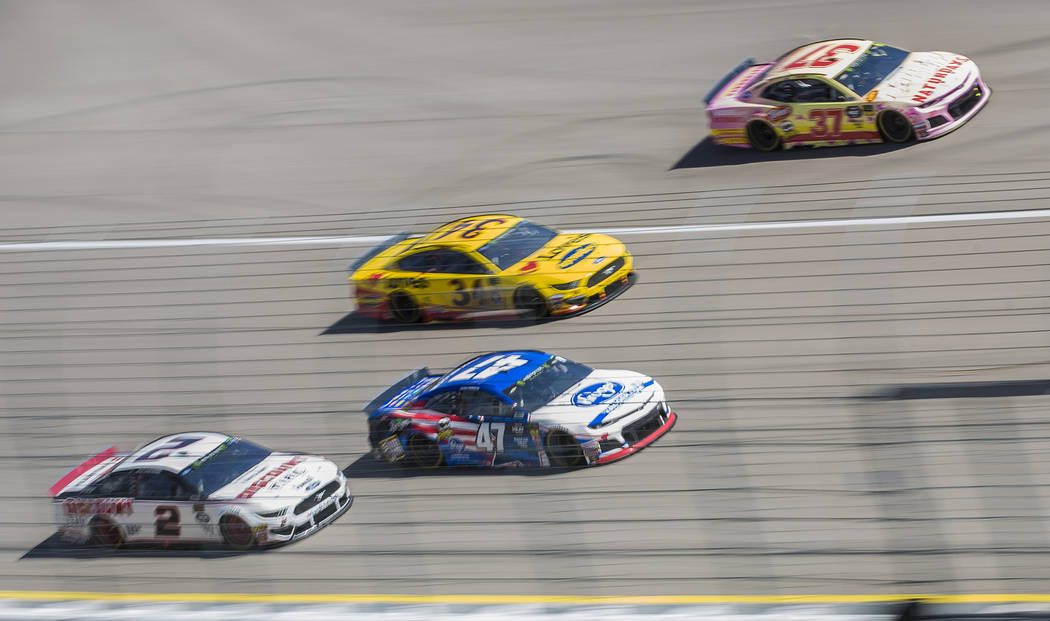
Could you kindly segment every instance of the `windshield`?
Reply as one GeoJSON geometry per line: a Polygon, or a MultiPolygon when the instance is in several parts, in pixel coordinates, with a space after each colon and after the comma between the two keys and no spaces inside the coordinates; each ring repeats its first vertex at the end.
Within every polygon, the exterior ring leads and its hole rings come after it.
{"type": "Polygon", "coordinates": [[[870,91],[896,69],[910,53],[908,51],[882,44],[874,43],[848,67],[835,78],[840,83],[859,95],[863,96],[870,91]]]}
{"type": "Polygon", "coordinates": [[[540,249],[556,236],[557,232],[537,224],[527,221],[521,221],[513,227],[486,244],[479,248],[479,252],[493,263],[501,270],[508,268],[540,249]]]}
{"type": "Polygon", "coordinates": [[[225,486],[270,455],[270,450],[237,438],[230,438],[211,452],[184,469],[180,474],[185,483],[204,498],[225,486]]]}
{"type": "Polygon", "coordinates": [[[518,406],[526,412],[532,412],[538,409],[566,391],[572,386],[586,378],[593,371],[589,367],[559,357],[554,356],[528,376],[505,390],[505,394],[509,396],[518,406]]]}

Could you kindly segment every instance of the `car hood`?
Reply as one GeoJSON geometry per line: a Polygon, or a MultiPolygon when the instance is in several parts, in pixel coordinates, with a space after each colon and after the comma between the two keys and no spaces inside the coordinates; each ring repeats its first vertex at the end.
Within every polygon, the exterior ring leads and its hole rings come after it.
{"type": "Polygon", "coordinates": [[[550,402],[532,413],[531,421],[550,426],[562,426],[571,432],[596,434],[611,428],[617,428],[620,421],[631,418],[633,414],[640,413],[648,408],[650,403],[663,400],[663,389],[650,377],[632,371],[595,369],[583,380],[574,385],[550,402]]]}
{"type": "Polygon", "coordinates": [[[334,463],[323,457],[311,455],[284,453],[272,453],[271,455],[245,472],[228,484],[210,495],[208,500],[219,500],[250,499],[254,501],[270,501],[277,500],[290,501],[304,497],[337,477],[338,469],[334,463]]]}
{"type": "Polygon", "coordinates": [[[542,248],[505,270],[505,274],[513,275],[530,274],[539,274],[551,276],[565,276],[566,281],[587,276],[596,272],[603,266],[626,253],[625,244],[610,236],[590,233],[574,234],[563,233],[558,235],[542,248]]]}
{"type": "Polygon", "coordinates": [[[871,100],[905,103],[911,105],[924,105],[934,102],[960,87],[968,81],[975,70],[975,64],[966,57],[948,52],[917,52],[909,55],[901,66],[873,89],[875,96],[868,95],[871,100]]]}

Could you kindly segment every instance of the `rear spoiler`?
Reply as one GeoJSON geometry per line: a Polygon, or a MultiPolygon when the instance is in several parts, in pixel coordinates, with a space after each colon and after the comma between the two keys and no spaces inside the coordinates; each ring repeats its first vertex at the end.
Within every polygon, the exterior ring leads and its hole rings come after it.
{"type": "Polygon", "coordinates": [[[427,367],[419,367],[386,389],[364,406],[363,411],[370,415],[381,408],[399,407],[410,398],[424,389],[432,378],[427,367]]]}
{"type": "Polygon", "coordinates": [[[378,244],[356,259],[349,264],[348,269],[350,272],[354,272],[361,268],[366,263],[385,250],[409,238],[413,234],[406,232],[399,232],[378,244]]]}
{"type": "Polygon", "coordinates": [[[747,58],[740,63],[728,73],[713,87],[707,93],[703,100],[705,104],[709,104],[721,90],[727,86],[730,82],[748,68],[755,65],[755,60],[752,58],[747,58]]]}
{"type": "Polygon", "coordinates": [[[89,458],[62,477],[49,488],[48,492],[51,497],[55,497],[67,488],[74,487],[79,489],[101,476],[122,460],[126,456],[116,454],[116,446],[111,446],[101,452],[89,458]]]}

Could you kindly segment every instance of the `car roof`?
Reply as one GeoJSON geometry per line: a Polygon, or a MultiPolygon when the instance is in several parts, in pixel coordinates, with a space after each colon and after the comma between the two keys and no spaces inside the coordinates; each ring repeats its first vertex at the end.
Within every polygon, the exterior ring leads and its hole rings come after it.
{"type": "Polygon", "coordinates": [[[855,38],[842,38],[810,43],[791,50],[777,59],[766,75],[766,79],[781,79],[799,75],[817,75],[830,78],[840,73],[868,49],[874,41],[855,38]],[[828,56],[831,51],[834,61],[823,67],[812,67],[812,61],[828,56]],[[840,46],[849,46],[857,50],[844,49],[840,46]],[[802,63],[795,67],[790,66],[797,63],[802,63]]]}
{"type": "Polygon", "coordinates": [[[186,432],[165,436],[152,441],[130,454],[113,471],[145,468],[165,470],[177,473],[209,453],[232,437],[227,434],[212,432],[186,432]],[[176,448],[180,441],[187,443],[176,448]],[[167,445],[173,448],[163,448],[167,445]]]}
{"type": "Polygon", "coordinates": [[[415,241],[414,248],[437,245],[454,247],[463,250],[476,250],[524,220],[520,217],[503,214],[493,214],[489,215],[472,216],[456,220],[445,224],[415,241]],[[472,231],[474,225],[481,225],[478,229],[472,231]],[[468,233],[472,237],[463,237],[463,233],[468,233]],[[468,222],[473,223],[468,226],[462,226],[468,222]],[[461,226],[461,230],[456,229],[461,226]]]}
{"type": "Polygon", "coordinates": [[[488,391],[503,394],[506,389],[523,380],[552,358],[553,354],[532,350],[511,350],[485,354],[471,359],[448,372],[428,388],[424,396],[452,389],[471,386],[488,391]],[[493,367],[506,365],[505,370],[489,375],[483,373],[493,367]]]}

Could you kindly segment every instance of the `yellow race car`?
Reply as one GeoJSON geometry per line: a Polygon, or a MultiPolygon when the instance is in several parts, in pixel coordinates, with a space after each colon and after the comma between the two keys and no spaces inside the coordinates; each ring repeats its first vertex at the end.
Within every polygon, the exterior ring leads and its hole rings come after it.
{"type": "Polygon", "coordinates": [[[410,323],[424,321],[523,316],[527,317],[564,316],[588,310],[608,301],[634,283],[633,258],[619,240],[602,234],[563,233],[512,215],[483,215],[453,221],[422,237],[396,236],[375,247],[352,264],[350,280],[359,313],[378,319],[410,323]]]}

